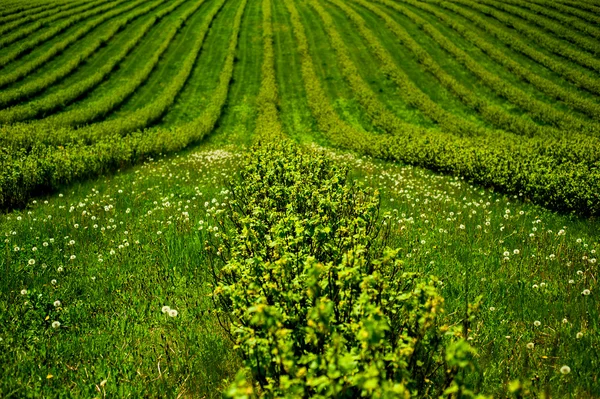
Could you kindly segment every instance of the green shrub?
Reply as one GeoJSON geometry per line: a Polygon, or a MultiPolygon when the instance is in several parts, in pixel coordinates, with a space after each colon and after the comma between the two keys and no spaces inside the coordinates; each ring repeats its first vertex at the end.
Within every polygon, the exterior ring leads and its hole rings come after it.
{"type": "Polygon", "coordinates": [[[456,377],[461,368],[472,367],[473,350],[464,340],[452,338],[459,335],[440,323],[443,300],[435,288],[436,279],[406,272],[396,250],[387,247],[390,228],[387,215],[380,216],[379,194],[351,181],[346,170],[335,165],[323,155],[288,144],[257,147],[248,155],[238,183],[231,188],[231,199],[226,208],[212,207],[211,238],[206,244],[211,256],[214,284],[213,299],[220,310],[222,324],[229,332],[244,360],[247,374],[252,375],[252,383],[241,372],[226,394],[232,397],[380,397],[437,396],[445,392],[464,396],[470,393],[456,377]]]}

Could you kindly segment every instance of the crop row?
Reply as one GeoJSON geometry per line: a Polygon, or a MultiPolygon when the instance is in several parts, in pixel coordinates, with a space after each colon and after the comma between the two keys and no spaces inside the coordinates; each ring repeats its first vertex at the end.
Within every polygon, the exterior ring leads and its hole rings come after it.
{"type": "MultiPolygon", "coordinates": [[[[487,41],[477,34],[458,22],[455,18],[424,3],[412,0],[402,0],[411,5],[419,8],[433,15],[460,34],[464,38],[476,46],[496,62],[504,67],[518,78],[532,85],[547,95],[559,100],[571,107],[584,113],[590,117],[600,120],[600,105],[593,101],[587,99],[578,94],[536,74],[518,62],[514,60],[493,44],[487,41]]],[[[400,7],[400,3],[394,2],[375,0],[389,7],[396,9],[400,7]]]]}
{"type": "Polygon", "coordinates": [[[262,24],[263,52],[263,58],[261,70],[261,84],[257,99],[258,114],[256,124],[256,140],[274,140],[279,139],[285,136],[278,114],[278,105],[279,101],[275,71],[275,64],[273,42],[272,5],[270,0],[262,0],[262,13],[263,17],[262,24]]]}
{"type": "MultiPolygon", "coordinates": [[[[0,123],[8,123],[33,118],[43,112],[47,112],[64,106],[74,99],[79,97],[97,85],[141,40],[150,29],[164,16],[182,4],[186,0],[180,0],[173,3],[168,7],[154,14],[150,20],[139,29],[123,47],[117,56],[111,58],[95,73],[71,87],[71,90],[67,89],[42,99],[0,111],[0,123]]],[[[59,80],[67,76],[75,70],[100,48],[109,43],[112,38],[133,20],[152,11],[167,0],[160,0],[137,10],[116,22],[106,34],[91,45],[86,47],[81,54],[59,68],[34,80],[30,80],[20,87],[0,93],[0,107],[28,97],[50,86],[59,80]]]]}
{"type": "Polygon", "coordinates": [[[560,56],[567,58],[573,62],[590,69],[596,72],[600,72],[600,60],[596,57],[590,54],[574,49],[572,45],[566,44],[560,41],[550,37],[547,34],[536,29],[523,22],[518,21],[516,18],[505,13],[500,12],[476,2],[469,0],[454,0],[455,2],[469,7],[497,20],[523,34],[530,39],[554,53],[560,56]]]}
{"type": "MultiPolygon", "coordinates": [[[[490,72],[425,20],[399,4],[388,0],[376,0],[391,7],[405,15],[438,44],[497,94],[503,97],[542,120],[566,131],[582,132],[594,135],[600,135],[600,124],[593,122],[584,121],[533,98],[531,96],[490,72]]],[[[508,114],[499,107],[492,107],[474,93],[450,79],[444,71],[428,53],[406,32],[404,28],[379,8],[363,0],[355,0],[385,21],[386,25],[403,44],[412,51],[424,67],[438,78],[442,84],[455,93],[467,105],[479,111],[487,120],[495,125],[519,134],[530,136],[536,135],[545,136],[557,136],[561,134],[555,130],[540,126],[526,119],[508,114]],[[452,86],[445,84],[449,82],[452,86]]]]}
{"type": "MultiPolygon", "coordinates": [[[[30,149],[4,150],[0,149],[0,208],[13,207],[24,203],[33,193],[53,189],[76,180],[94,176],[162,154],[179,151],[202,139],[213,130],[227,98],[233,72],[241,20],[246,4],[246,0],[242,0],[234,21],[225,64],[219,76],[219,83],[212,97],[212,101],[200,117],[189,123],[170,129],[157,129],[134,132],[124,136],[114,131],[102,131],[96,134],[99,139],[90,145],[79,135],[80,131],[67,128],[60,128],[56,130],[59,135],[67,136],[66,132],[71,131],[74,137],[81,140],[55,146],[37,142],[30,149]]],[[[26,125],[21,125],[24,134],[29,134],[30,128],[26,125]]],[[[87,129],[97,129],[98,125],[92,125],[87,129]]],[[[0,127],[0,136],[4,133],[0,127]]],[[[218,7],[224,5],[222,0],[218,7]]]]}
{"type": "MultiPolygon", "coordinates": [[[[77,140],[78,131],[72,131],[71,129],[55,130],[61,127],[73,127],[92,122],[101,118],[110,112],[132,95],[149,77],[176,36],[181,30],[189,18],[204,4],[206,0],[199,0],[181,15],[165,34],[163,40],[150,59],[144,66],[137,69],[135,75],[131,76],[125,84],[84,108],[78,108],[51,116],[36,123],[23,125],[27,126],[35,126],[35,132],[24,136],[22,126],[16,126],[4,135],[5,144],[10,145],[14,148],[29,148],[37,141],[59,145],[67,141],[77,140]]],[[[128,43],[97,72],[78,82],[50,96],[31,103],[32,112],[38,113],[46,107],[46,111],[54,109],[61,104],[70,102],[78,98],[101,83],[139,42],[151,27],[160,19],[187,0],[178,0],[156,15],[159,18],[148,21],[128,43]]],[[[88,132],[97,132],[98,127],[91,129],[83,129],[88,132]]],[[[23,108],[23,113],[27,112],[27,108],[23,108]]]]}
{"type": "Polygon", "coordinates": [[[595,24],[600,24],[600,6],[596,6],[592,4],[587,4],[581,1],[569,2],[558,2],[551,0],[529,0],[545,7],[553,8],[566,15],[570,14],[579,18],[595,24]]]}
{"type": "Polygon", "coordinates": [[[600,94],[600,81],[586,73],[576,70],[566,62],[547,56],[513,34],[494,26],[484,19],[469,11],[452,3],[442,0],[429,0],[428,3],[438,5],[446,9],[457,13],[472,22],[479,28],[491,34],[496,38],[514,50],[521,53],[551,70],[559,74],[579,87],[595,94],[600,94]]]}
{"type": "Polygon", "coordinates": [[[573,31],[569,26],[556,23],[548,18],[531,13],[520,8],[494,0],[479,0],[480,3],[486,4],[505,12],[519,17],[526,21],[529,21],[561,38],[566,40],[596,55],[600,54],[600,45],[594,40],[573,31]]]}
{"type": "Polygon", "coordinates": [[[38,6],[30,7],[26,5],[19,5],[15,7],[4,12],[0,13],[0,26],[4,25],[8,23],[19,19],[26,18],[31,15],[49,10],[62,6],[66,4],[75,4],[70,1],[63,1],[61,2],[49,3],[45,2],[45,3],[38,6]]]}
{"type": "Polygon", "coordinates": [[[424,130],[414,134],[409,131],[405,134],[393,135],[368,134],[354,129],[340,119],[329,102],[317,77],[300,17],[291,0],[284,0],[290,14],[300,56],[303,79],[310,108],[320,128],[335,145],[389,160],[399,161],[465,177],[481,184],[493,186],[508,192],[520,193],[538,203],[557,210],[577,212],[583,214],[600,214],[600,161],[596,150],[597,140],[579,141],[575,140],[527,139],[503,133],[478,137],[462,137],[424,130]]]}
{"type": "Polygon", "coordinates": [[[106,15],[112,16],[130,9],[145,1],[142,0],[126,6],[122,9],[117,9],[112,12],[106,12],[128,1],[126,0],[117,0],[103,6],[74,16],[63,22],[45,31],[40,35],[30,40],[20,44],[16,49],[0,58],[0,68],[26,54],[41,44],[51,39],[81,21],[97,15],[102,15],[99,19],[91,21],[82,29],[78,30],[79,36],[77,33],[66,38],[52,47],[47,53],[52,52],[52,56],[57,54],[69,45],[73,43],[90,30],[98,26],[99,22],[107,20],[106,15]]]}
{"type": "MultiPolygon", "coordinates": [[[[85,5],[77,6],[77,8],[68,7],[68,9],[51,16],[40,17],[40,21],[37,17],[30,17],[37,20],[37,21],[9,35],[4,36],[0,41],[0,48],[5,47],[34,33],[43,27],[50,26],[50,24],[63,18],[67,18],[81,13],[96,7],[102,4],[109,2],[111,0],[99,0],[85,5]]],[[[22,22],[23,24],[26,23],[31,22],[31,20],[22,22]]],[[[12,26],[11,30],[15,28],[12,26]]],[[[0,35],[4,35],[1,32],[0,35]]]]}
{"type": "Polygon", "coordinates": [[[475,134],[483,134],[486,129],[470,121],[465,120],[445,110],[422,91],[415,84],[400,67],[396,64],[388,50],[382,46],[375,34],[367,27],[364,20],[355,12],[348,7],[345,7],[339,2],[334,3],[343,10],[349,18],[351,22],[355,24],[361,36],[380,62],[381,71],[397,85],[407,103],[418,109],[425,115],[440,125],[442,129],[453,134],[469,136],[475,134]]]}
{"type": "Polygon", "coordinates": [[[151,123],[160,119],[168,109],[175,101],[177,96],[183,88],[189,77],[204,43],[205,38],[213,21],[226,2],[226,0],[219,0],[211,9],[202,24],[195,32],[195,40],[188,50],[187,55],[182,64],[177,74],[166,86],[160,95],[156,96],[152,102],[147,104],[143,107],[125,115],[111,120],[107,120],[94,125],[89,129],[84,128],[77,131],[77,140],[84,140],[93,142],[97,140],[108,133],[113,134],[125,135],[133,131],[147,127],[151,123]]]}
{"type": "MultiPolygon", "coordinates": [[[[404,122],[397,117],[394,113],[379,100],[374,92],[361,76],[356,66],[349,55],[349,50],[338,32],[331,17],[318,1],[309,0],[309,4],[315,9],[324,24],[324,29],[328,36],[335,52],[342,74],[348,83],[355,97],[368,114],[374,125],[391,134],[400,134],[408,130],[419,131],[418,127],[404,122]]],[[[340,7],[347,12],[346,5],[342,3],[340,7]]],[[[335,3],[339,5],[340,1],[335,3]]]]}
{"type": "Polygon", "coordinates": [[[579,18],[551,10],[548,6],[542,6],[538,5],[533,2],[525,2],[518,0],[505,0],[505,3],[512,4],[517,6],[526,8],[537,14],[546,16],[555,20],[566,26],[571,27],[595,38],[600,40],[600,29],[588,23],[583,22],[579,18]]]}

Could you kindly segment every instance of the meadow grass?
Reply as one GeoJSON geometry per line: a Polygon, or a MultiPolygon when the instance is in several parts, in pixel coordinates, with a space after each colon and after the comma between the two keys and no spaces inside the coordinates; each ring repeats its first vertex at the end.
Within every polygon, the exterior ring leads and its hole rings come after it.
{"type": "MultiPolygon", "coordinates": [[[[209,271],[204,248],[210,215],[228,204],[228,189],[236,178],[243,146],[203,147],[180,155],[158,159],[115,175],[70,187],[57,196],[32,200],[27,208],[0,216],[0,229],[4,242],[0,266],[5,276],[1,281],[0,344],[5,373],[0,389],[5,395],[78,396],[107,395],[217,397],[240,367],[240,360],[212,313],[209,271]],[[163,312],[165,305],[178,312],[174,318],[163,312]]],[[[557,215],[517,198],[500,195],[457,178],[442,176],[414,167],[394,165],[317,147],[304,149],[331,157],[336,164],[349,167],[352,178],[380,191],[382,213],[390,212],[383,222],[391,225],[391,246],[397,249],[406,270],[439,277],[439,291],[445,299],[444,323],[467,327],[467,340],[477,351],[478,369],[465,376],[483,393],[506,397],[512,380],[528,384],[533,395],[547,392],[555,396],[593,397],[598,388],[597,378],[599,338],[597,251],[597,222],[557,215]],[[467,324],[466,306],[478,309],[467,324]],[[571,368],[568,374],[560,373],[563,366],[571,368]]]]}

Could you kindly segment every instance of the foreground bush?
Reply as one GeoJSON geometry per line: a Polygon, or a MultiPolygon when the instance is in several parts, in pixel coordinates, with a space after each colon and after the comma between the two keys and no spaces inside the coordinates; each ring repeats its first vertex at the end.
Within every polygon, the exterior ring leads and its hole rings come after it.
{"type": "Polygon", "coordinates": [[[404,271],[396,250],[388,248],[389,227],[386,216],[380,218],[378,193],[355,184],[347,176],[347,170],[338,167],[322,155],[286,145],[257,148],[249,154],[239,182],[232,187],[229,209],[213,209],[214,220],[210,228],[212,241],[207,244],[212,253],[214,286],[213,299],[224,315],[221,319],[242,355],[250,381],[241,372],[227,393],[232,397],[386,397],[433,396],[455,393],[461,397],[471,393],[456,376],[461,368],[472,367],[473,349],[439,321],[443,300],[436,290],[435,280],[404,271]]]}

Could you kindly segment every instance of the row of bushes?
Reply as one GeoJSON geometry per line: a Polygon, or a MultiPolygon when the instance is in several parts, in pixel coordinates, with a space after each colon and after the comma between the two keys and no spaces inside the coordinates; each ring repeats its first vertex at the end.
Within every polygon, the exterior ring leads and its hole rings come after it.
{"type": "Polygon", "coordinates": [[[547,55],[531,46],[514,34],[505,30],[499,28],[490,23],[483,18],[470,11],[455,4],[444,0],[429,0],[428,3],[438,5],[446,9],[454,12],[470,21],[479,28],[489,33],[506,45],[516,51],[528,57],[560,75],[577,86],[590,92],[596,94],[600,94],[600,80],[587,73],[578,70],[572,67],[570,63],[547,55]]]}
{"type": "Polygon", "coordinates": [[[379,135],[356,130],[339,118],[326,95],[315,72],[302,22],[298,13],[291,1],[286,0],[301,59],[301,68],[309,106],[321,131],[325,133],[334,145],[367,154],[375,157],[417,165],[442,172],[463,176],[485,186],[493,186],[508,192],[521,193],[527,198],[547,207],[566,212],[575,212],[586,215],[600,215],[600,160],[596,145],[589,141],[563,139],[557,140],[539,138],[528,139],[500,132],[478,136],[463,137],[422,129],[415,133],[409,131],[395,135],[379,135]]]}
{"type": "Polygon", "coordinates": [[[259,91],[256,102],[258,111],[255,140],[266,141],[281,139],[285,135],[278,114],[279,101],[275,71],[275,64],[273,42],[272,5],[270,0],[262,0],[262,28],[263,50],[263,57],[261,69],[261,82],[259,91]]]}
{"type": "Polygon", "coordinates": [[[68,0],[59,1],[50,3],[46,2],[24,4],[21,2],[15,2],[17,4],[5,5],[2,11],[0,11],[0,25],[4,25],[17,20],[22,19],[35,14],[73,3],[68,0]]]}
{"type": "Polygon", "coordinates": [[[461,49],[424,19],[397,3],[386,0],[376,0],[402,13],[412,21],[438,44],[498,95],[504,98],[543,121],[557,127],[564,132],[542,126],[520,116],[512,115],[505,111],[501,107],[491,106],[483,99],[450,77],[437,63],[406,31],[403,27],[381,9],[374,5],[363,0],[355,0],[360,4],[374,13],[385,21],[386,25],[403,44],[414,53],[421,64],[430,72],[446,87],[453,92],[467,105],[475,109],[491,123],[496,126],[527,136],[560,136],[566,132],[579,132],[596,136],[600,134],[600,124],[596,122],[583,120],[536,99],[498,76],[490,72],[465,51],[461,49]]]}
{"type": "MultiPolygon", "coordinates": [[[[219,83],[212,96],[212,100],[201,116],[190,122],[171,129],[151,129],[133,132],[124,136],[119,132],[111,130],[96,132],[91,131],[84,135],[78,130],[63,128],[57,133],[71,138],[63,144],[51,145],[39,142],[27,149],[17,147],[10,149],[0,147],[0,209],[22,206],[34,195],[55,190],[64,185],[79,180],[103,174],[163,154],[177,152],[200,140],[213,131],[226,101],[232,77],[242,17],[246,4],[245,0],[240,5],[234,20],[225,63],[219,77],[219,83]],[[88,141],[90,137],[97,137],[93,142],[88,141]]],[[[222,0],[211,10],[215,13],[222,7],[224,0],[222,0]]],[[[31,132],[30,127],[22,125],[23,133],[31,132]]],[[[93,125],[86,129],[99,129],[93,125]]],[[[49,129],[48,134],[53,134],[49,129]]]]}
{"type": "MultiPolygon", "coordinates": [[[[114,23],[108,32],[91,45],[86,47],[81,54],[54,70],[13,89],[3,91],[0,95],[0,108],[20,101],[24,101],[29,97],[43,90],[72,73],[99,49],[106,45],[110,40],[133,20],[149,13],[167,0],[159,0],[159,1],[137,10],[114,23]]],[[[32,104],[24,104],[17,108],[0,111],[0,123],[11,123],[15,121],[33,118],[40,112],[46,112],[56,107],[63,106],[69,102],[69,97],[65,98],[60,97],[55,100],[36,101],[32,104]],[[47,104],[46,108],[39,104],[47,104]],[[16,111],[20,108],[24,111],[16,111]]],[[[113,66],[109,71],[113,69],[121,59],[125,57],[150,29],[154,25],[164,16],[181,4],[183,0],[174,3],[167,8],[155,13],[150,20],[140,28],[137,34],[133,34],[133,39],[123,45],[123,49],[119,54],[121,58],[113,57],[107,62],[103,64],[102,71],[108,70],[107,64],[113,66]]],[[[78,91],[78,96],[82,95],[83,91],[78,91]]]]}
{"type": "Polygon", "coordinates": [[[499,12],[491,8],[469,0],[455,0],[457,3],[465,5],[497,20],[516,30],[545,48],[558,55],[567,58],[573,62],[590,69],[596,72],[600,72],[600,60],[595,56],[585,52],[574,49],[572,45],[567,44],[551,37],[547,34],[529,26],[528,24],[521,22],[516,18],[505,13],[499,12]]]}
{"type": "Polygon", "coordinates": [[[549,17],[563,24],[574,28],[587,35],[595,37],[596,39],[600,39],[600,30],[594,26],[581,20],[577,17],[556,11],[547,6],[541,6],[532,2],[522,2],[518,0],[506,0],[507,3],[526,8],[537,14],[549,17]]]}
{"type": "Polygon", "coordinates": [[[600,54],[600,47],[597,42],[592,39],[573,31],[569,25],[565,25],[559,24],[549,19],[524,10],[521,8],[513,6],[492,0],[481,0],[482,3],[490,5],[498,9],[519,17],[527,21],[531,22],[547,31],[551,32],[555,35],[572,43],[579,47],[596,55],[600,54]]]}
{"type": "Polygon", "coordinates": [[[558,2],[550,0],[531,0],[535,3],[558,10],[566,15],[572,15],[595,24],[600,24],[600,6],[580,1],[566,1],[558,2]]]}
{"type": "MultiPolygon", "coordinates": [[[[518,78],[530,84],[547,95],[563,102],[570,107],[584,113],[588,116],[595,119],[600,119],[600,104],[582,96],[574,90],[568,89],[556,83],[537,74],[521,64],[506,54],[498,47],[494,44],[486,40],[476,33],[459,22],[456,18],[425,3],[412,0],[404,0],[406,3],[423,10],[433,15],[439,20],[457,32],[465,39],[474,45],[496,62],[504,67],[518,78]]],[[[401,3],[385,1],[379,1],[383,4],[395,9],[401,3]]]]}
{"type": "Polygon", "coordinates": [[[88,5],[89,1],[78,3],[72,3],[62,7],[58,10],[52,10],[27,17],[1,27],[0,30],[0,49],[29,35],[43,27],[50,26],[53,22],[63,18],[69,17],[106,3],[111,0],[97,0],[88,5]],[[4,33],[31,22],[35,22],[19,30],[8,35],[4,33]]]}
{"type": "MultiPolygon", "coordinates": [[[[349,50],[337,30],[330,15],[326,11],[318,1],[309,1],[309,3],[316,11],[324,24],[324,29],[328,36],[335,52],[338,63],[343,76],[347,81],[355,97],[369,116],[374,125],[391,134],[402,134],[407,131],[416,131],[421,129],[413,125],[406,123],[399,118],[385,105],[379,100],[374,92],[361,76],[355,64],[351,59],[349,54],[349,50]]],[[[343,8],[347,7],[345,4],[341,3],[343,8]]]]}
{"type": "MultiPolygon", "coordinates": [[[[174,39],[184,26],[186,21],[204,4],[206,0],[197,0],[193,7],[189,8],[181,15],[164,35],[163,40],[147,63],[141,67],[120,87],[85,107],[76,107],[75,109],[50,116],[38,122],[12,125],[6,128],[5,133],[0,140],[4,145],[14,148],[29,148],[37,143],[60,145],[70,141],[77,140],[82,136],[96,135],[107,129],[94,126],[80,130],[76,133],[69,127],[74,127],[95,121],[103,117],[128,98],[147,80],[174,39]]],[[[23,115],[50,111],[65,105],[81,96],[94,88],[104,80],[138,43],[141,38],[155,22],[149,21],[120,51],[112,57],[98,70],[84,79],[64,89],[42,99],[11,108],[6,111],[19,112],[23,115]]],[[[179,0],[173,3],[167,8],[158,13],[158,17],[162,17],[180,5],[183,0],[179,0]]],[[[160,97],[153,102],[162,104],[160,97]]],[[[207,31],[209,23],[203,26],[207,31]]]]}
{"type": "MultiPolygon", "coordinates": [[[[15,50],[4,57],[0,58],[0,66],[4,66],[7,63],[14,60],[54,36],[59,31],[66,29],[79,21],[80,17],[86,15],[90,16],[100,14],[100,17],[89,22],[72,34],[57,42],[51,47],[39,56],[21,65],[9,73],[5,74],[0,77],[0,88],[21,79],[37,69],[56,56],[62,53],[66,48],[75,43],[84,36],[102,23],[120,14],[128,11],[147,1],[148,0],[138,0],[122,7],[108,12],[106,10],[117,6],[114,2],[107,5],[85,13],[80,14],[65,22],[47,30],[42,34],[24,43],[15,50]]],[[[121,2],[125,0],[118,0],[116,3],[121,2]]]]}
{"type": "Polygon", "coordinates": [[[367,45],[375,55],[380,62],[381,71],[397,85],[405,101],[419,110],[425,115],[440,125],[442,129],[453,134],[462,135],[466,136],[484,134],[486,129],[474,122],[459,117],[445,110],[418,87],[409,77],[404,70],[397,65],[392,56],[386,48],[382,46],[376,35],[367,27],[363,19],[355,12],[340,2],[335,3],[345,11],[352,23],[356,25],[358,32],[364,39],[367,45]]]}
{"type": "Polygon", "coordinates": [[[213,299],[221,322],[234,341],[246,367],[226,391],[227,397],[306,398],[405,398],[427,394],[433,397],[454,393],[458,397],[474,396],[461,380],[459,370],[472,367],[474,351],[457,332],[442,324],[443,299],[435,287],[436,278],[407,272],[398,256],[399,251],[388,247],[390,227],[379,214],[379,194],[350,181],[346,170],[337,166],[323,155],[287,144],[257,147],[247,155],[238,179],[231,187],[229,210],[214,216],[212,223],[220,232],[206,241],[213,272],[213,299]]]}

